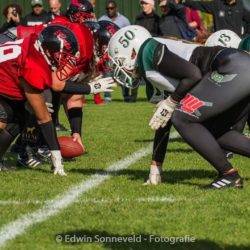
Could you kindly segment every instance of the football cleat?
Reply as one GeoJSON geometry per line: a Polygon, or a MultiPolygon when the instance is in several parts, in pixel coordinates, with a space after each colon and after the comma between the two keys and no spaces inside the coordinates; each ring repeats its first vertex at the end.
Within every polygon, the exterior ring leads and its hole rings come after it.
{"type": "Polygon", "coordinates": [[[211,183],[210,184],[203,187],[201,188],[206,189],[221,189],[233,187],[238,188],[243,188],[243,180],[239,174],[237,173],[239,172],[237,172],[230,174],[226,175],[222,175],[217,178],[211,183]]]}
{"type": "Polygon", "coordinates": [[[59,123],[58,123],[55,125],[56,131],[61,132],[65,132],[70,130],[68,129],[63,125],[59,123]]]}
{"type": "Polygon", "coordinates": [[[38,147],[37,153],[41,158],[47,161],[50,161],[51,153],[51,152],[48,147],[47,145],[42,145],[39,149],[38,147]]]}
{"type": "Polygon", "coordinates": [[[161,183],[161,175],[159,174],[149,174],[149,179],[142,185],[156,185],[161,183]]]}
{"type": "Polygon", "coordinates": [[[17,157],[17,164],[18,166],[29,167],[34,168],[43,164],[45,163],[40,159],[35,154],[29,155],[25,153],[23,154],[18,154],[17,157]]]}
{"type": "Polygon", "coordinates": [[[98,105],[104,105],[104,102],[101,97],[100,94],[95,94],[94,97],[94,103],[98,105]]]}

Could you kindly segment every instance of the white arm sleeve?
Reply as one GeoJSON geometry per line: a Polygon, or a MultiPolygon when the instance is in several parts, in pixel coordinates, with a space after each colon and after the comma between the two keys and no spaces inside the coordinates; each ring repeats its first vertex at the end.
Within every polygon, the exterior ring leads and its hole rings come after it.
{"type": "Polygon", "coordinates": [[[161,91],[159,92],[166,91],[172,93],[175,89],[179,83],[179,80],[177,79],[165,76],[156,71],[146,71],[146,77],[149,82],[155,87],[161,91]]]}

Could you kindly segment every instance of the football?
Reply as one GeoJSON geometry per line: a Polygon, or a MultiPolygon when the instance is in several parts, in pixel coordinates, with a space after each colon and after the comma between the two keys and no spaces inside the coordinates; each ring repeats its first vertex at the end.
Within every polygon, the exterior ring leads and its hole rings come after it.
{"type": "Polygon", "coordinates": [[[72,140],[74,139],[73,138],[69,136],[61,136],[57,138],[60,146],[61,152],[63,158],[73,158],[77,157],[81,155],[85,152],[81,145],[77,142],[72,140]]]}

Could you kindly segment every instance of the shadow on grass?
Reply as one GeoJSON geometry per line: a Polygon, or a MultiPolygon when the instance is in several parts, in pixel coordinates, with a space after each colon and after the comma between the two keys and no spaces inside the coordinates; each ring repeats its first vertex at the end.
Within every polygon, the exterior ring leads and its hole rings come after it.
{"type": "Polygon", "coordinates": [[[163,250],[167,249],[186,250],[250,250],[250,245],[248,246],[225,245],[217,243],[207,239],[201,240],[195,239],[195,237],[189,236],[164,236],[144,234],[128,235],[112,234],[105,231],[98,231],[80,230],[78,231],[72,231],[64,233],[58,233],[55,237],[56,239],[60,239],[58,244],[68,245],[69,246],[78,245],[85,249],[84,245],[88,244],[88,249],[90,249],[89,244],[101,244],[105,249],[122,250],[128,249],[135,250],[139,249],[146,250],[163,250]],[[130,239],[130,242],[127,240],[130,239]]]}
{"type": "MultiPolygon", "coordinates": [[[[182,181],[194,178],[213,178],[217,175],[214,171],[200,170],[168,170],[164,172],[163,177],[163,182],[169,183],[172,184],[177,183],[181,183],[182,181]]],[[[70,169],[69,172],[75,173],[79,173],[87,175],[97,174],[102,175],[112,175],[116,176],[123,175],[127,175],[130,180],[138,180],[145,181],[149,174],[148,170],[139,170],[127,169],[116,172],[112,171],[105,171],[98,169],[70,169]]],[[[187,184],[189,183],[184,183],[187,184]]]]}
{"type": "Polygon", "coordinates": [[[137,102],[147,102],[148,103],[147,99],[146,98],[138,97],[136,100],[136,102],[125,102],[123,98],[123,97],[119,98],[112,98],[112,102],[120,102],[133,104],[137,102]]]}
{"type": "MultiPolygon", "coordinates": [[[[155,140],[152,138],[150,139],[135,139],[134,142],[137,143],[148,142],[152,142],[155,140]]],[[[171,138],[170,137],[169,142],[174,142],[185,143],[185,142],[182,138],[178,137],[179,138],[171,138]]]]}

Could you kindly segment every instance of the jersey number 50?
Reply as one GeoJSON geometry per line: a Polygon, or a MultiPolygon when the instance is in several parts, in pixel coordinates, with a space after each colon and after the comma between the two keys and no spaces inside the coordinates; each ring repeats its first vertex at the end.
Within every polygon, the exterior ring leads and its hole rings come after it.
{"type": "Polygon", "coordinates": [[[127,48],[129,46],[131,39],[132,41],[135,37],[135,34],[131,31],[126,31],[124,34],[124,36],[121,36],[119,39],[119,43],[120,43],[122,44],[124,48],[127,48]]]}

